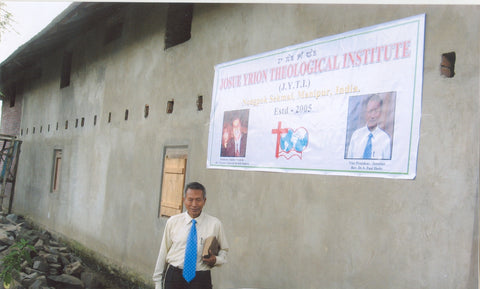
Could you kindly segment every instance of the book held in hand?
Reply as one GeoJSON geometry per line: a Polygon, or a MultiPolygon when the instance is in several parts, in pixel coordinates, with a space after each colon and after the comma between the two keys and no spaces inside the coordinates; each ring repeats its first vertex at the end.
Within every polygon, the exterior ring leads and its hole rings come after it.
{"type": "Polygon", "coordinates": [[[218,253],[220,249],[220,246],[216,237],[214,236],[209,236],[205,241],[202,253],[202,255],[204,258],[208,258],[210,257],[209,250],[211,250],[212,254],[216,256],[218,256],[218,253]]]}

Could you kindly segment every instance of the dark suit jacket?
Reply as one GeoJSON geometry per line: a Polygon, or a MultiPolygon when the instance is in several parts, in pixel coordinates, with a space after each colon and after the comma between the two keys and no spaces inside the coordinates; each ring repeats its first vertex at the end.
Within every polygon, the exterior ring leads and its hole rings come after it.
{"type": "MultiPolygon", "coordinates": [[[[228,141],[226,149],[222,145],[221,156],[230,157],[235,157],[235,142],[233,138],[232,138],[228,141]]],[[[240,145],[240,150],[238,158],[239,157],[245,157],[246,153],[247,135],[248,134],[242,134],[240,145]]]]}

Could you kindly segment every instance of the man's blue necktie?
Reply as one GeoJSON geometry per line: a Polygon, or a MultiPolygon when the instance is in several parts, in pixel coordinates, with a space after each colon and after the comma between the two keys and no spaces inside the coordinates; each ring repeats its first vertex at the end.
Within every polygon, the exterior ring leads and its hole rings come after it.
{"type": "Polygon", "coordinates": [[[197,254],[197,238],[196,227],[195,225],[197,221],[193,219],[189,235],[188,234],[187,240],[183,272],[183,276],[188,283],[195,277],[196,268],[197,254]]]}
{"type": "Polygon", "coordinates": [[[371,159],[372,149],[372,138],[373,136],[371,132],[368,137],[368,139],[363,155],[363,159],[371,159]]]}

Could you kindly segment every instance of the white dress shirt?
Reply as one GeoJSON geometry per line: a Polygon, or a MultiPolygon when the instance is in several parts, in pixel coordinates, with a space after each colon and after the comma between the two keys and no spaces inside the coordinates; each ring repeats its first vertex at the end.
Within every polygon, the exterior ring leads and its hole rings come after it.
{"type": "Polygon", "coordinates": [[[391,149],[390,136],[377,126],[374,130],[370,132],[366,125],[353,133],[351,138],[348,151],[347,158],[355,158],[362,159],[366,144],[367,144],[369,134],[372,133],[372,152],[371,159],[391,159],[391,149]]]}
{"type": "MultiPolygon", "coordinates": [[[[192,220],[187,211],[173,216],[169,218],[166,224],[154,273],[153,280],[157,289],[161,288],[161,284],[164,277],[163,274],[168,264],[179,268],[183,268],[187,237],[190,231],[192,220]]],[[[200,216],[194,219],[197,221],[196,227],[197,233],[197,260],[196,271],[204,271],[212,268],[203,262],[202,251],[205,240],[211,236],[216,236],[221,248],[217,257],[215,266],[221,265],[227,262],[227,255],[229,248],[222,224],[218,219],[203,212],[200,216]]]]}

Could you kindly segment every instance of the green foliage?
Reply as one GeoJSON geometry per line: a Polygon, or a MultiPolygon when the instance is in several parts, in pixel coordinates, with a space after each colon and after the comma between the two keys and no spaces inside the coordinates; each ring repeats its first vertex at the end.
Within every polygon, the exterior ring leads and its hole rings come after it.
{"type": "Polygon", "coordinates": [[[10,252],[2,259],[2,265],[3,269],[0,274],[0,277],[6,285],[11,284],[13,277],[13,275],[18,273],[21,269],[22,263],[26,261],[31,265],[32,261],[30,255],[30,251],[35,251],[34,247],[28,244],[28,241],[22,239],[17,242],[9,248],[10,252]]]}
{"type": "MultiPolygon", "coordinates": [[[[7,11],[5,7],[7,5],[3,2],[0,2],[0,37],[4,32],[9,31],[13,30],[11,25],[13,21],[13,17],[11,13],[8,11],[7,11]]],[[[1,41],[1,36],[0,39],[1,41]]]]}

